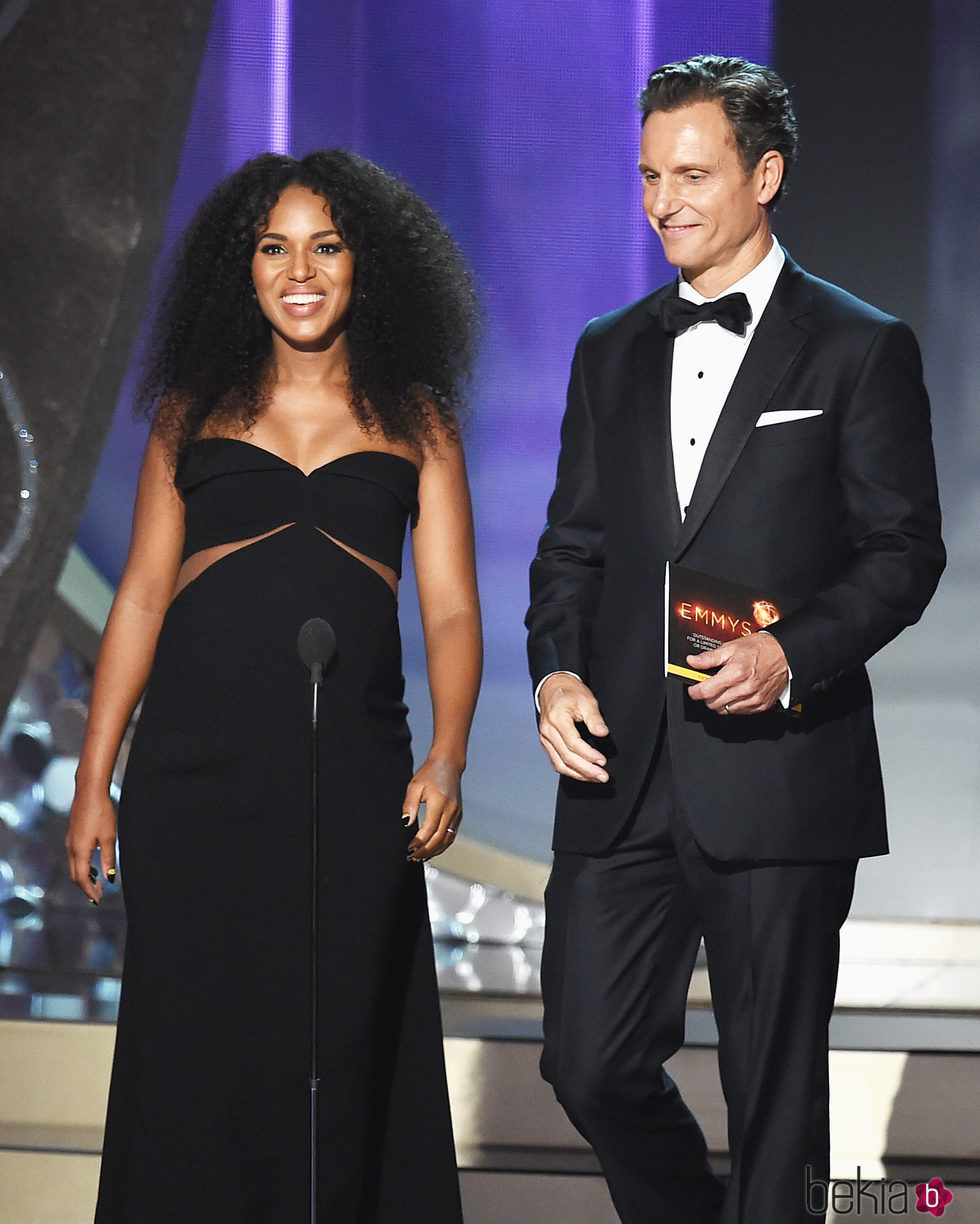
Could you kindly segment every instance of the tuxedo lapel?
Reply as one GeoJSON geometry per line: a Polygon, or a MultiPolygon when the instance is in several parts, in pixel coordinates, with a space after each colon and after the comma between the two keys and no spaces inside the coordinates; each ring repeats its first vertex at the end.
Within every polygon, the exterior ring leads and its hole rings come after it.
{"type": "Polygon", "coordinates": [[[767,407],[789,368],[806,342],[807,332],[794,322],[794,316],[804,312],[798,299],[793,310],[794,287],[798,282],[797,270],[788,259],[739,369],[708,445],[686,515],[677,537],[675,559],[679,559],[691,543],[705,520],[736,463],[761,414],[767,407]]]}
{"type": "Polygon", "coordinates": [[[652,523],[662,530],[666,524],[669,540],[674,541],[681,526],[673,462],[670,427],[670,379],[673,339],[665,333],[659,323],[659,293],[650,303],[651,318],[649,326],[642,328],[633,339],[629,356],[631,428],[624,436],[635,438],[638,446],[638,467],[642,483],[640,504],[649,509],[652,523]]]}

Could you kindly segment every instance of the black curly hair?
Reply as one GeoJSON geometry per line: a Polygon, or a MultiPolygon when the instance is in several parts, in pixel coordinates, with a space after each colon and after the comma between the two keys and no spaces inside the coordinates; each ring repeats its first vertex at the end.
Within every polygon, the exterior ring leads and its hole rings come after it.
{"type": "Polygon", "coordinates": [[[354,254],[354,280],[346,334],[351,408],[366,432],[381,431],[389,441],[422,445],[440,428],[455,437],[457,415],[474,357],[478,315],[470,274],[455,243],[434,212],[409,187],[368,160],[339,149],[312,153],[300,160],[274,153],[259,154],[218,185],[200,207],[181,240],[172,277],[158,311],[136,404],[165,437],[175,462],[210,417],[232,420],[248,429],[266,402],[271,390],[272,332],[253,291],[251,265],[257,236],[284,189],[297,183],[327,200],[335,227],[354,254]]]}

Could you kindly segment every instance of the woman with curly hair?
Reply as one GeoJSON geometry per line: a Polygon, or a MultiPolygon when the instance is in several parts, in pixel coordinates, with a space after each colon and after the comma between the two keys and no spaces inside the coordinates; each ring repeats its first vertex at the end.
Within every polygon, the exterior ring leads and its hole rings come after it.
{"type": "Polygon", "coordinates": [[[73,879],[98,904],[105,878],[115,879],[116,824],[108,787],[124,729],[146,689],[127,765],[117,820],[129,928],[96,1220],[101,1224],[285,1224],[310,1218],[310,680],[297,652],[297,630],[312,616],[329,621],[337,647],[322,683],[319,714],[318,1219],[335,1224],[454,1224],[461,1220],[422,863],[450,846],[461,820],[460,776],[479,682],[480,638],[470,507],[456,416],[473,353],[476,312],[469,277],[449,234],[412,190],[361,158],[334,149],[305,158],[259,155],[217,187],[189,226],[158,321],[141,394],[153,420],[140,478],[130,554],[104,635],[67,839],[73,879]],[[433,707],[433,746],[414,775],[403,693],[396,602],[403,539],[409,522],[433,707]]]}

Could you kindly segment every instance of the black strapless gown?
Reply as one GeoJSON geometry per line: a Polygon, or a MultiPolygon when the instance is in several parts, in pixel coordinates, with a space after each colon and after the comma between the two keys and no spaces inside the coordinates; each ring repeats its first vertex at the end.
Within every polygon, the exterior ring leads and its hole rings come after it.
{"type": "Polygon", "coordinates": [[[298,1224],[309,1219],[310,684],[295,645],[303,621],[322,615],[336,630],[337,651],[321,690],[320,813],[319,1219],[328,1224],[457,1224],[461,1217],[422,867],[405,861],[410,839],[399,817],[412,763],[405,709],[395,597],[384,579],[340,544],[399,571],[406,523],[416,506],[417,472],[403,457],[367,451],[345,456],[309,474],[247,441],[208,438],[192,443],[176,476],[186,504],[187,554],[288,526],[222,557],[178,593],[166,615],[125,775],[119,816],[120,862],[128,920],[127,945],[96,1224],[298,1224]]]}

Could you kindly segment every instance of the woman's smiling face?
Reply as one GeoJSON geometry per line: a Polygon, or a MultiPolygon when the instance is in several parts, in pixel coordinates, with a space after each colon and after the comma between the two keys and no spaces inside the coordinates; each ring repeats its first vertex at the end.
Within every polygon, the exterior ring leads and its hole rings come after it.
{"type": "Polygon", "coordinates": [[[259,232],[252,261],[252,278],[260,307],[280,341],[297,350],[316,351],[328,349],[345,330],[352,292],[354,257],[334,226],[328,201],[308,188],[295,184],[286,187],[270,212],[266,226],[259,232]]]}

